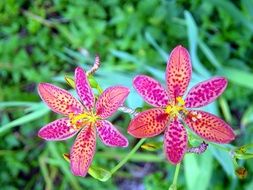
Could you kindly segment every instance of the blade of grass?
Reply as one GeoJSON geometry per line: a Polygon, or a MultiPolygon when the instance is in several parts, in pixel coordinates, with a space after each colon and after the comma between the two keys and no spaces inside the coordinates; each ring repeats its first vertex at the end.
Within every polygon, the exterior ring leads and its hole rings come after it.
{"type": "Polygon", "coordinates": [[[243,71],[230,67],[224,67],[221,72],[221,74],[225,76],[232,82],[243,87],[250,88],[248,89],[253,89],[253,75],[250,73],[243,71]]]}
{"type": "Polygon", "coordinates": [[[132,62],[136,64],[140,64],[140,61],[134,56],[126,52],[117,50],[112,50],[110,51],[112,55],[119,58],[127,61],[132,62]]]}
{"type": "Polygon", "coordinates": [[[55,159],[58,160],[57,164],[59,164],[60,168],[62,171],[62,172],[66,177],[66,178],[69,182],[71,184],[71,188],[76,189],[74,190],[78,190],[81,189],[79,185],[77,180],[75,179],[78,179],[74,177],[71,173],[69,168],[66,164],[65,160],[63,158],[59,153],[54,143],[55,142],[48,142],[48,147],[50,152],[55,159]]]}
{"type": "Polygon", "coordinates": [[[49,109],[45,106],[41,106],[40,108],[35,111],[28,114],[24,116],[14,120],[0,127],[0,136],[6,131],[14,127],[15,127],[25,124],[25,123],[30,122],[41,117],[49,112],[49,109]]]}
{"type": "Polygon", "coordinates": [[[252,22],[249,21],[235,5],[229,1],[225,0],[213,0],[208,2],[213,3],[216,7],[221,8],[227,12],[233,19],[239,23],[243,24],[245,27],[252,31],[253,31],[253,26],[252,22]]]}
{"type": "Polygon", "coordinates": [[[232,122],[232,115],[230,111],[228,103],[225,98],[220,97],[219,99],[219,103],[221,107],[221,109],[226,121],[230,123],[232,122]]]}
{"type": "Polygon", "coordinates": [[[253,123],[253,105],[251,106],[249,106],[248,109],[247,108],[243,115],[241,121],[241,125],[246,126],[251,123],[253,123]]]}
{"type": "Polygon", "coordinates": [[[18,102],[13,101],[11,102],[0,102],[0,110],[1,108],[12,107],[26,107],[35,106],[39,104],[40,103],[34,102],[22,102],[16,101],[18,102]]]}
{"type": "Polygon", "coordinates": [[[46,183],[46,189],[48,190],[52,190],[53,184],[50,178],[49,173],[47,169],[45,161],[45,157],[44,156],[40,156],[39,159],[39,165],[41,169],[41,171],[46,183]]]}
{"type": "Polygon", "coordinates": [[[198,36],[198,32],[196,24],[190,12],[186,11],[185,10],[184,15],[185,17],[188,34],[188,38],[190,51],[193,67],[196,72],[198,72],[198,74],[205,76],[210,76],[210,74],[206,68],[202,65],[198,58],[197,53],[198,36]]]}
{"type": "Polygon", "coordinates": [[[209,47],[201,40],[199,40],[198,43],[200,48],[204,54],[210,62],[216,69],[220,69],[222,66],[219,61],[218,61],[213,53],[209,47]]]}
{"type": "Polygon", "coordinates": [[[154,47],[161,56],[164,61],[167,61],[168,57],[168,53],[165,52],[157,43],[153,37],[150,33],[146,31],[145,33],[145,37],[148,42],[154,47]]]}

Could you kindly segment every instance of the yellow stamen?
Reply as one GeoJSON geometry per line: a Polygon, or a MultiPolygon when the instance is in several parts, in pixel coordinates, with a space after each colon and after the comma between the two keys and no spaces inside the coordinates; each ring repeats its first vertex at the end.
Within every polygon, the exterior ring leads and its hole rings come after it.
{"type": "Polygon", "coordinates": [[[182,97],[178,97],[177,96],[176,101],[171,101],[167,106],[165,109],[165,112],[168,114],[173,118],[177,116],[182,112],[184,114],[188,111],[185,108],[185,103],[182,97]]]}
{"type": "Polygon", "coordinates": [[[92,112],[85,112],[80,114],[76,114],[70,113],[69,115],[70,123],[73,128],[78,129],[84,126],[85,125],[89,124],[93,125],[99,118],[97,115],[92,112]]]}
{"type": "Polygon", "coordinates": [[[179,104],[183,106],[185,105],[185,102],[181,96],[179,97],[176,98],[176,99],[179,104]]]}

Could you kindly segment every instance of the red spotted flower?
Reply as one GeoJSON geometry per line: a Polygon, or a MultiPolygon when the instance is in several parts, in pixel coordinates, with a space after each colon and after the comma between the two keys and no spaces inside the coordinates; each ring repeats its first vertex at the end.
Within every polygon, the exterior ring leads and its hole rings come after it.
{"type": "Polygon", "coordinates": [[[235,138],[233,131],[229,125],[215,115],[203,111],[191,109],[204,106],[210,103],[220,96],[227,86],[227,80],[222,77],[214,77],[198,84],[189,91],[184,100],[183,96],[190,82],[192,72],[192,68],[189,53],[185,48],[179,45],[172,51],[167,65],[165,79],[166,77],[167,90],[164,89],[161,84],[152,78],[144,75],[139,75],[134,78],[133,83],[134,87],[147,103],[155,107],[140,113],[130,122],[127,132],[137,138],[143,138],[152,137],[158,135],[164,131],[164,151],[167,158],[172,164],[177,164],[181,161],[187,149],[187,145],[188,141],[187,132],[181,121],[184,121],[185,124],[200,137],[208,141],[218,143],[227,143],[231,141],[235,138]]]}
{"type": "Polygon", "coordinates": [[[95,98],[84,71],[79,66],[75,71],[75,81],[77,94],[78,94],[82,103],[81,103],[71,95],[68,91],[47,83],[42,83],[38,85],[38,91],[41,98],[54,112],[64,115],[65,117],[52,122],[40,129],[38,136],[49,141],[56,141],[68,139],[78,133],[77,137],[70,151],[70,160],[71,170],[74,175],[81,176],[85,176],[92,161],[95,152],[96,142],[96,130],[103,144],[113,147],[124,147],[128,146],[128,140],[107,120],[124,102],[129,93],[129,89],[121,86],[108,87],[100,96],[95,105],[95,98]]]}

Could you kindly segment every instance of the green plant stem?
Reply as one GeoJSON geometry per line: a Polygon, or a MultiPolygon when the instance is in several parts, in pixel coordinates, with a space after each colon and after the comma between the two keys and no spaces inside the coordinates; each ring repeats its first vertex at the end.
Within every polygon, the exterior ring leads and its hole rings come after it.
{"type": "Polygon", "coordinates": [[[181,163],[180,163],[176,165],[176,167],[175,171],[172,185],[169,187],[169,190],[176,190],[177,188],[177,182],[180,169],[180,167],[181,163]]]}
{"type": "Polygon", "coordinates": [[[176,165],[176,168],[173,181],[174,186],[176,187],[177,183],[178,175],[179,175],[180,167],[181,163],[180,163],[176,165]]]}
{"type": "Polygon", "coordinates": [[[129,153],[130,154],[126,154],[128,155],[122,160],[112,169],[111,170],[111,174],[115,173],[115,172],[123,166],[131,157],[139,148],[144,142],[145,142],[146,138],[144,138],[140,140],[129,153]]]}
{"type": "Polygon", "coordinates": [[[219,145],[214,143],[208,142],[208,143],[217,148],[221,150],[223,150],[227,152],[230,152],[232,150],[229,148],[223,147],[219,145]]]}

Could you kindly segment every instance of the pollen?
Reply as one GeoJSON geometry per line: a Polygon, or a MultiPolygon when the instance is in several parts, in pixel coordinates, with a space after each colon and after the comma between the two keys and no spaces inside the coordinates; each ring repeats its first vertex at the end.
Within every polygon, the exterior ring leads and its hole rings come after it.
{"type": "Polygon", "coordinates": [[[174,100],[176,101],[170,101],[168,105],[166,106],[165,111],[166,113],[170,115],[171,119],[172,118],[179,116],[180,114],[184,114],[188,111],[185,108],[185,103],[182,97],[178,97],[174,100]]]}
{"type": "Polygon", "coordinates": [[[99,118],[95,113],[91,112],[83,112],[85,113],[78,114],[70,113],[69,116],[70,123],[71,127],[75,129],[79,129],[85,126],[86,125],[94,125],[95,123],[99,118]]]}

